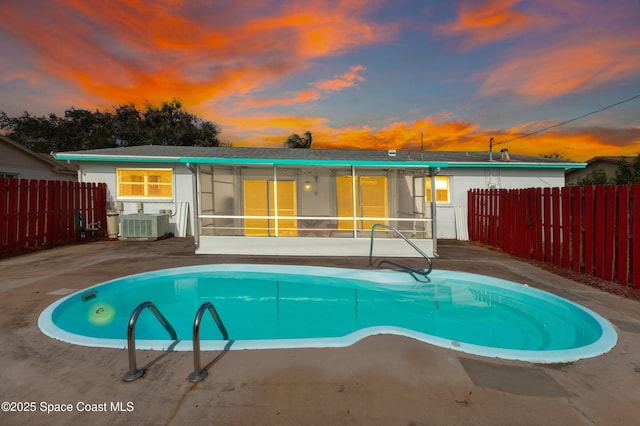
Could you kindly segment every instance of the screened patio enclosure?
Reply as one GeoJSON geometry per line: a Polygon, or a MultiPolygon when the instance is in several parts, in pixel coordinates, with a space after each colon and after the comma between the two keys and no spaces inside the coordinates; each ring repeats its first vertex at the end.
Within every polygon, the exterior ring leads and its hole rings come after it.
{"type": "MultiPolygon", "coordinates": [[[[197,254],[340,256],[369,256],[371,226],[378,223],[397,228],[405,237],[429,255],[437,254],[437,238],[467,239],[467,193],[473,188],[496,188],[559,187],[564,185],[564,173],[567,168],[583,168],[587,164],[558,159],[512,154],[496,158],[489,152],[415,151],[394,150],[310,149],[143,145],[57,153],[57,160],[79,161],[78,180],[84,182],[105,182],[108,188],[108,201],[121,206],[121,214],[136,214],[144,204],[143,214],[169,214],[171,230],[178,236],[193,236],[197,254]]],[[[375,256],[420,256],[406,241],[382,227],[377,227],[375,256]]]]}
{"type": "MultiPolygon", "coordinates": [[[[198,206],[198,228],[200,237],[214,236],[337,239],[370,239],[372,225],[378,223],[393,226],[411,239],[431,239],[433,234],[432,225],[432,194],[426,194],[432,188],[429,168],[401,168],[299,166],[247,166],[199,164],[197,170],[198,206]]],[[[393,232],[380,228],[376,233],[376,238],[390,238],[397,237],[393,232]]]]}

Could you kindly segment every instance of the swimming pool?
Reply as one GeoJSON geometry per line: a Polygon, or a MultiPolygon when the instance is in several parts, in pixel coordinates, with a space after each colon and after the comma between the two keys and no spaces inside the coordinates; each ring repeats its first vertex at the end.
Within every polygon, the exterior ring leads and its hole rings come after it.
{"type": "Polygon", "coordinates": [[[177,332],[178,341],[169,340],[168,334],[148,309],[141,313],[135,328],[137,349],[191,350],[194,316],[204,302],[212,302],[229,334],[231,346],[222,336],[211,317],[203,317],[201,329],[201,349],[206,350],[279,348],[348,346],[368,336],[378,334],[397,334],[459,351],[486,356],[540,362],[564,362],[601,355],[612,349],[618,339],[611,324],[595,313],[570,301],[527,286],[491,277],[452,271],[434,270],[426,282],[417,281],[409,273],[389,270],[363,270],[323,267],[268,265],[226,264],[185,267],[162,270],[119,278],[72,294],[52,304],[42,312],[37,323],[44,334],[69,343],[90,346],[125,348],[128,322],[134,309],[144,301],[152,301],[177,332]]]}

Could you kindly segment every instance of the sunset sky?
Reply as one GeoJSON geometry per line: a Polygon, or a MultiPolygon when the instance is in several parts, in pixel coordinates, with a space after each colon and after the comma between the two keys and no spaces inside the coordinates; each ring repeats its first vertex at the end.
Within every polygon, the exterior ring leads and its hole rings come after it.
{"type": "Polygon", "coordinates": [[[220,139],[236,146],[281,147],[289,134],[313,132],[313,148],[421,149],[421,133],[425,150],[487,151],[490,137],[513,153],[539,155],[557,152],[572,160],[585,160],[598,155],[637,155],[640,151],[640,96],[640,69],[640,0],[431,0],[345,0],[341,1],[199,0],[3,0],[0,9],[0,109],[10,115],[62,113],[70,107],[109,110],[115,105],[133,103],[140,108],[177,98],[183,101],[187,110],[222,126],[220,139]],[[628,99],[632,100],[561,126],[542,130],[628,99]]]}

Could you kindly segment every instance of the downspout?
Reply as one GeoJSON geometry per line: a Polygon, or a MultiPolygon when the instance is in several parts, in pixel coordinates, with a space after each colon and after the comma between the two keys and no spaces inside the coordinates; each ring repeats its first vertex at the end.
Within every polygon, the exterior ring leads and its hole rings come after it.
{"type": "Polygon", "coordinates": [[[431,202],[432,229],[433,253],[434,257],[438,257],[437,250],[437,209],[436,186],[436,176],[440,170],[439,168],[430,168],[431,182],[431,194],[432,204],[431,202]]]}
{"type": "Polygon", "coordinates": [[[190,163],[186,163],[187,169],[191,171],[192,175],[192,188],[193,212],[190,214],[192,218],[193,227],[193,231],[195,250],[197,251],[199,247],[199,233],[200,225],[198,216],[199,216],[198,189],[197,168],[198,166],[190,163]]]}

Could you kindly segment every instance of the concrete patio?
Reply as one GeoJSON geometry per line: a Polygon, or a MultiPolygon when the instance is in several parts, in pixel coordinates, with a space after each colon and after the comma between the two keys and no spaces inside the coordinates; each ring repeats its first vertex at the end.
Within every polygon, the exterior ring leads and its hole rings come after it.
{"type": "Polygon", "coordinates": [[[373,336],[345,348],[202,352],[210,377],[195,385],[186,379],[193,368],[192,352],[138,351],[138,365],[147,368],[144,378],[128,384],[120,379],[128,369],[127,350],[81,347],[58,341],[41,334],[36,322],[41,311],[67,291],[83,288],[121,276],[163,268],[211,263],[285,263],[367,268],[367,257],[339,258],[254,257],[194,255],[193,239],[172,238],[154,242],[100,241],[52,249],[0,260],[0,393],[3,404],[0,423],[7,425],[131,424],[168,425],[197,424],[236,425],[288,424],[323,425],[357,424],[412,425],[636,425],[640,410],[640,303],[571,281],[505,254],[464,242],[440,241],[434,268],[465,271],[499,277],[537,287],[581,304],[610,320],[618,332],[619,342],[612,351],[599,357],[561,365],[546,365],[487,358],[456,352],[398,336],[373,336]],[[69,411],[46,413],[48,409],[69,411]]]}

